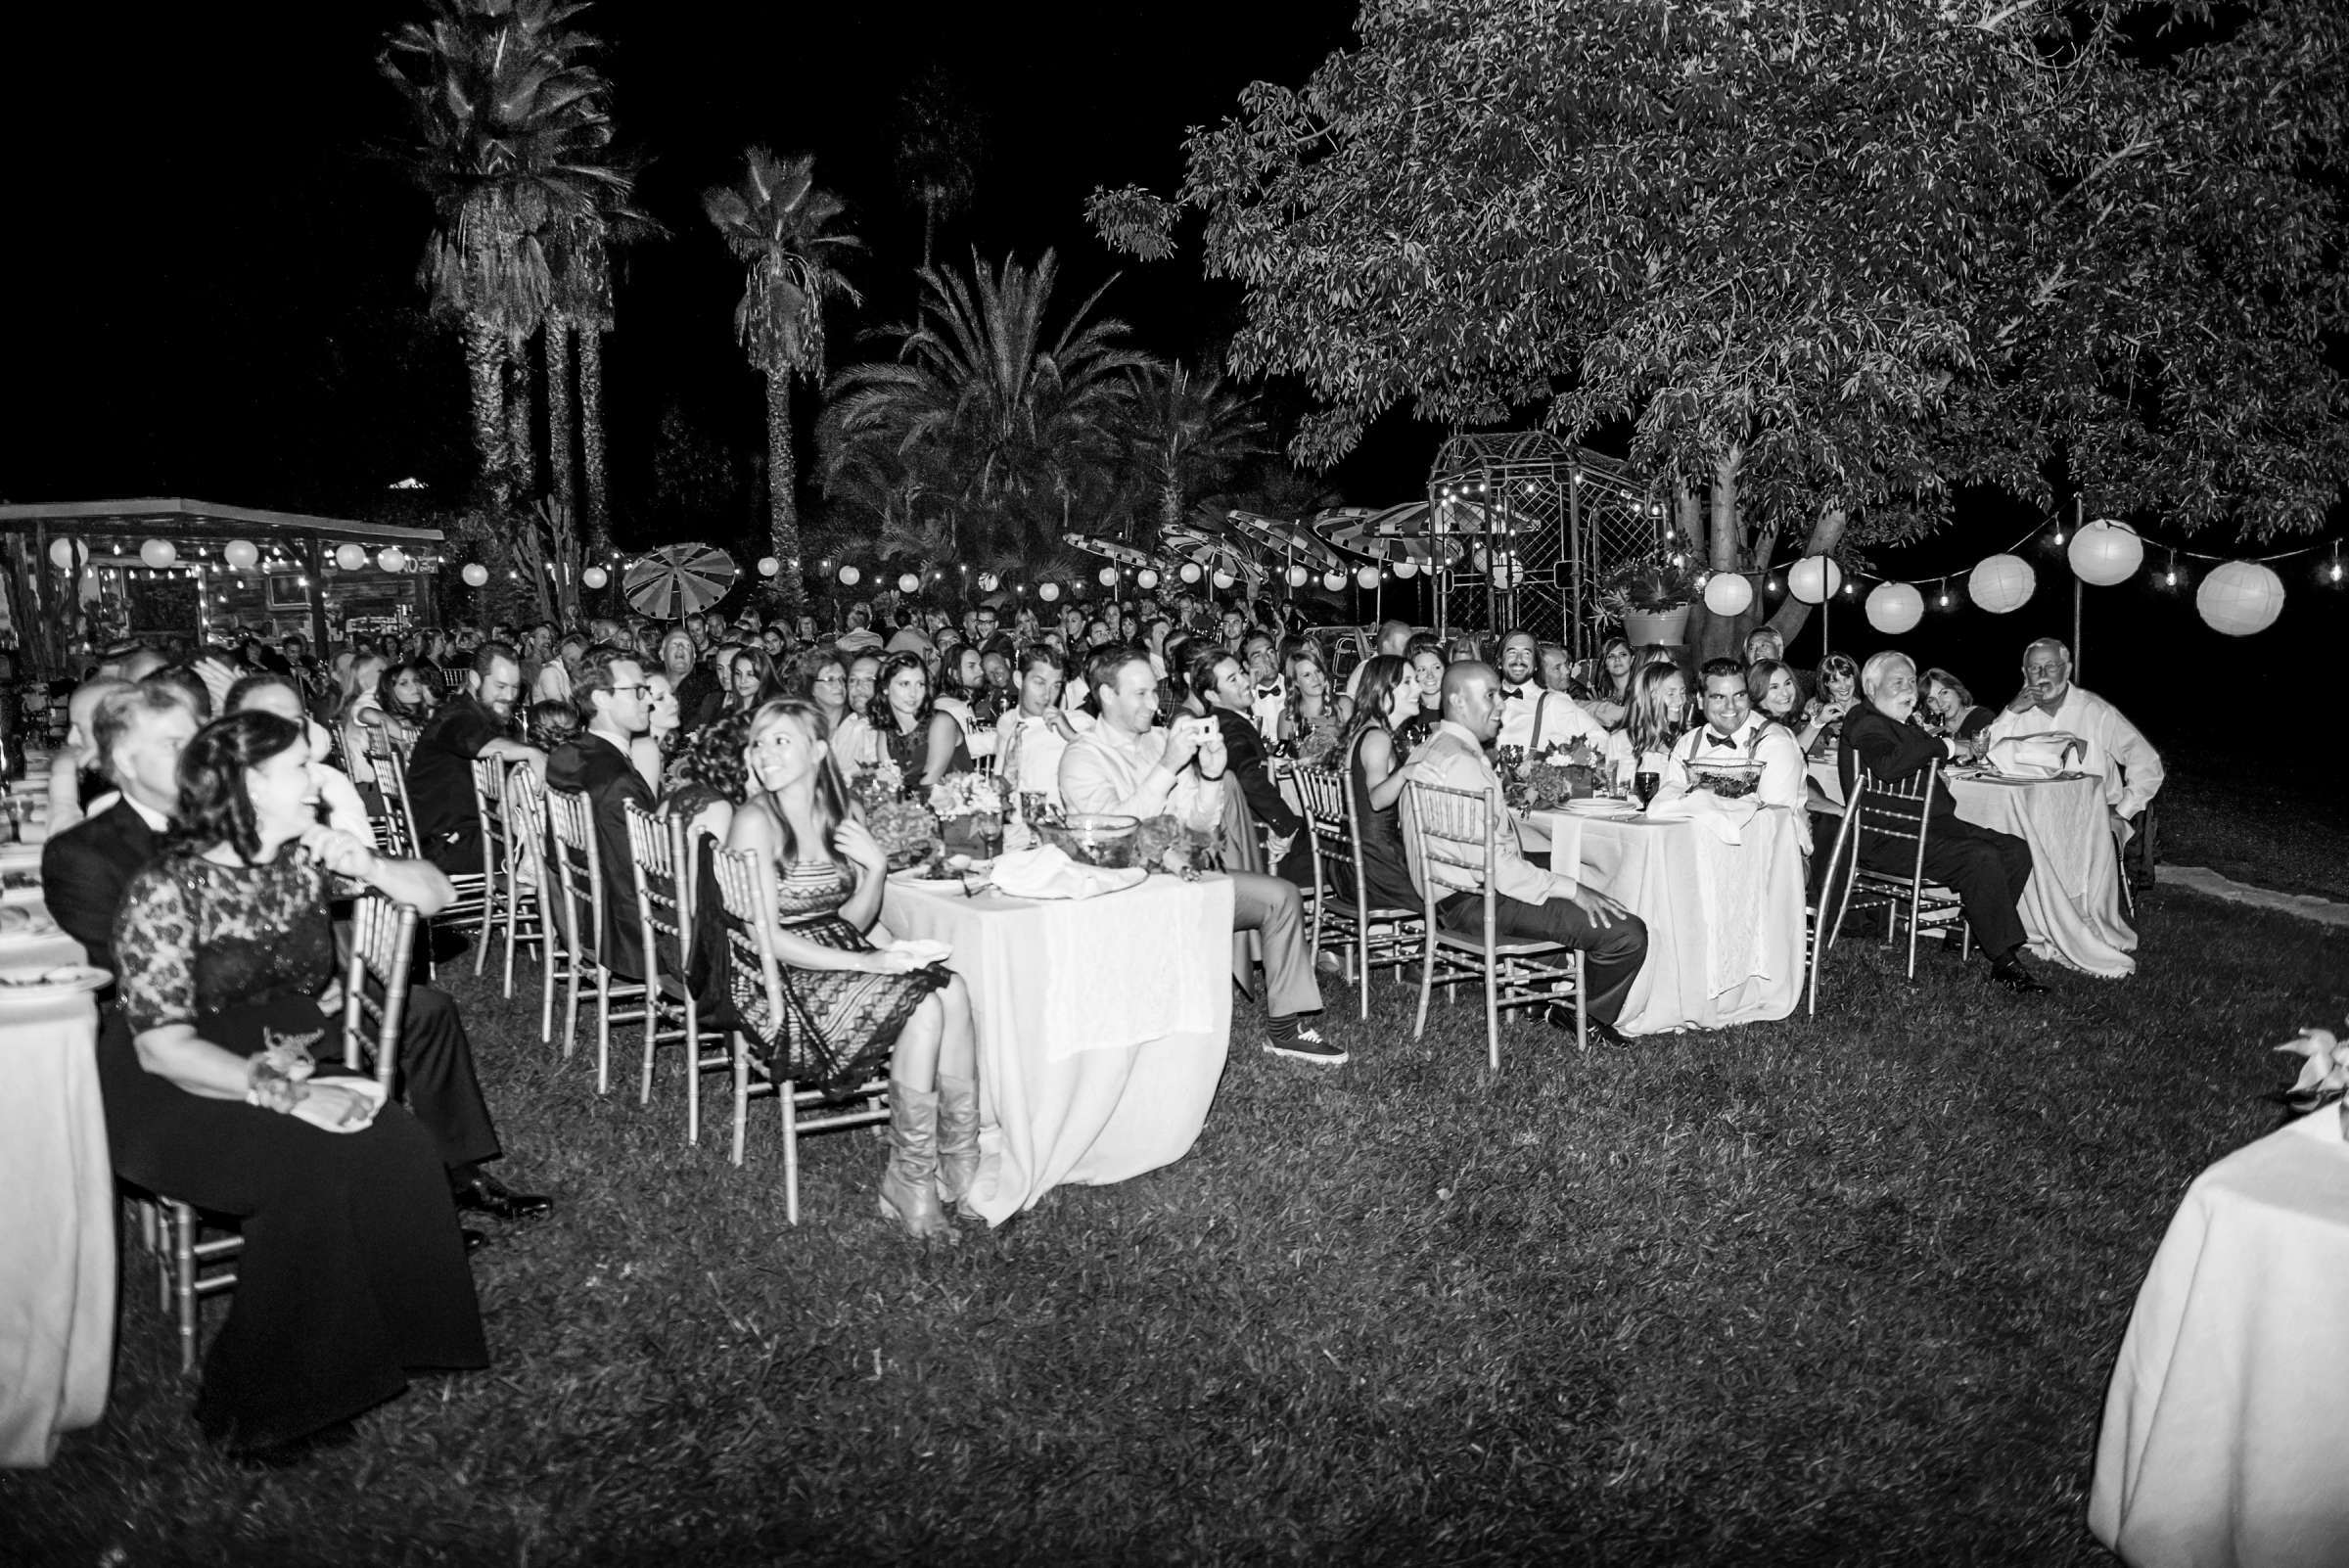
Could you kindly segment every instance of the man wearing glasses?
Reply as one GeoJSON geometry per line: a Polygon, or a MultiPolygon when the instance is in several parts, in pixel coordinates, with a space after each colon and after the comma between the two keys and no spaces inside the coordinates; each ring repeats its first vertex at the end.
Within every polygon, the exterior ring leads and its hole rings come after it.
{"type": "Polygon", "coordinates": [[[631,741],[649,730],[651,687],[637,659],[617,647],[599,646],[582,659],[574,684],[573,703],[586,729],[556,748],[546,761],[547,786],[586,794],[594,819],[604,917],[594,950],[608,968],[625,979],[641,979],[645,971],[640,925],[636,918],[632,858],[624,807],[630,801],[650,811],[657,800],[630,759],[631,741]]]}
{"type": "Polygon", "coordinates": [[[2140,730],[2108,701],[2073,684],[2070,650],[2060,641],[2044,638],[2030,643],[2023,656],[2023,688],[1988,727],[1987,741],[1995,756],[2000,743],[2039,735],[2069,736],[2082,742],[2081,769],[2103,777],[2109,826],[2124,851],[2134,834],[2136,821],[2160,789],[2166,775],[2159,755],[2140,730]]]}

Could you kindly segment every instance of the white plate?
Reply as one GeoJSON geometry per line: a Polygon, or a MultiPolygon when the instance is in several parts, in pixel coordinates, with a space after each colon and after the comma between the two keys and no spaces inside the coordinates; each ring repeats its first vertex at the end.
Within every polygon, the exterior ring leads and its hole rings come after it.
{"type": "Polygon", "coordinates": [[[932,877],[924,867],[912,867],[889,873],[889,881],[902,885],[941,888],[961,888],[962,878],[958,872],[942,877],[932,877]]]}
{"type": "Polygon", "coordinates": [[[16,969],[0,967],[0,1006],[15,1001],[51,1000],[102,989],[113,980],[110,972],[87,965],[65,965],[39,969],[16,969]]]}
{"type": "Polygon", "coordinates": [[[1581,798],[1566,803],[1564,808],[1569,813],[1582,816],[1600,817],[1620,816],[1636,814],[1636,808],[1626,803],[1615,801],[1596,801],[1589,798],[1581,798]]]}

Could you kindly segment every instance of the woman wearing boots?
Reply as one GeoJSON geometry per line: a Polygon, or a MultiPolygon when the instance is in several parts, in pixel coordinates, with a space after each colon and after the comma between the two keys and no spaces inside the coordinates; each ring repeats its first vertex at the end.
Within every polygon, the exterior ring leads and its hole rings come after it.
{"type": "Polygon", "coordinates": [[[887,871],[886,853],[850,809],[847,788],[831,756],[821,709],[804,699],[782,698],[762,703],[751,717],[747,752],[748,797],[728,827],[727,849],[753,852],[774,867],[786,1017],[772,1020],[757,977],[736,975],[732,993],[745,1026],[762,1042],[776,1075],[809,1086],[862,1082],[885,1056],[890,1063],[890,1157],[880,1189],[881,1209],[916,1238],[951,1233],[941,1204],[960,1202],[977,1175],[979,1119],[973,1028],[968,992],[960,978],[905,948],[875,946],[865,936],[879,916],[887,871]]]}

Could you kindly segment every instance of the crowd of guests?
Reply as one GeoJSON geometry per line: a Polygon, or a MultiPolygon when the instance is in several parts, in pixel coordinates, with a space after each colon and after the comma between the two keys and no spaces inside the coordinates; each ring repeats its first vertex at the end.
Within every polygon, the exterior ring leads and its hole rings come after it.
{"type": "MultiPolygon", "coordinates": [[[[486,1358],[458,1214],[521,1220],[550,1207],[487,1173],[501,1151],[454,1002],[428,985],[412,990],[395,1101],[380,1106],[307,1053],[335,1005],[331,900],[353,883],[434,914],[452,898],[448,875],[484,869],[472,763],[489,758],[588,802],[605,884],[596,956],[620,978],[644,976],[626,821],[629,805],[685,821],[707,912],[716,850],[743,852],[773,874],[782,996],[724,961],[696,964],[706,1020],[743,1028],[774,1075],[812,1087],[888,1076],[892,1115],[880,1211],[912,1237],[945,1236],[978,1170],[979,1102],[970,995],[944,964],[877,930],[888,860],[863,818],[880,779],[912,794],[984,759],[1027,807],[1177,819],[1222,843],[1238,927],[1261,936],[1266,1051],[1323,1066],[1348,1058],[1314,1024],[1322,1001],[1300,893],[1312,876],[1304,824],[1278,785],[1289,762],[1337,769],[1354,797],[1369,903],[1415,913],[1423,904],[1405,849],[1408,780],[1489,791],[1509,757],[1567,745],[1623,781],[1653,773],[1658,793],[1695,788],[1688,764],[1728,755],[1759,765],[1758,797],[1806,820],[1817,795],[1807,762],[1838,747],[1843,772],[1895,780],[2036,732],[2077,736],[2124,832],[2161,784],[2158,756],[2110,706],[2072,685],[2061,645],[2033,644],[2015,702],[1993,714],[1956,676],[1886,654],[1794,669],[1773,631],[1692,669],[1681,650],[1608,642],[1585,663],[1524,631],[1446,641],[1398,622],[1344,649],[1264,608],[1177,596],[1056,610],[852,605],[838,626],[714,616],[438,630],[315,658],[299,637],[181,653],[118,648],[72,696],[43,869],[52,913],[115,977],[100,1052],[116,1166],[126,1180],[242,1222],[246,1244],[233,1310],[210,1348],[199,1417],[232,1451],[265,1457],[310,1447],[423,1369],[481,1366],[486,1358]],[[369,826],[388,807],[400,768],[420,857],[387,857],[369,826]]],[[[1645,925],[1601,888],[1532,858],[1510,832],[1494,878],[1500,933],[1583,949],[1589,1028],[1607,1042],[1648,950],[1645,925]]],[[[1927,873],[1957,890],[1994,980],[2031,992],[2016,905],[2031,864],[2021,841],[1961,822],[1937,791],[1927,873]]],[[[1483,917],[1478,896],[1441,901],[1438,918],[1462,930],[1483,917]]],[[[1899,849],[1862,843],[1862,861],[1889,865],[1899,849]]]]}

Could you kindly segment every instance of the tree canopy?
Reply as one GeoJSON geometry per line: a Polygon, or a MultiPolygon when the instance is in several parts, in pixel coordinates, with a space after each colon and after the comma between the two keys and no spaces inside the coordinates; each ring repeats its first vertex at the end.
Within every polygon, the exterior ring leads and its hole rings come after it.
{"type": "Polygon", "coordinates": [[[1490,426],[1532,417],[1577,441],[1628,427],[1634,462],[1681,487],[1723,487],[1782,526],[1847,513],[1859,539],[1911,537],[1945,519],[1958,486],[1985,483],[2046,506],[2066,485],[2099,513],[2152,512],[2186,529],[2226,524],[2253,536],[2321,528],[2349,477],[2338,341],[2344,323],[2342,153],[2349,113],[2349,12],[2328,0],[2265,0],[2228,12],[2003,0],[1367,0],[1356,49],[1331,56],[1301,90],[1261,82],[1244,90],[1239,115],[1188,138],[1186,179],[1172,202],[1137,188],[1095,192],[1090,215],[1110,243],[1147,257],[1170,254],[1182,208],[1203,212],[1205,270],[1244,286],[1247,319],[1230,351],[1236,373],[1299,375],[1321,404],[1291,443],[1300,461],[1330,463],[1392,406],[1446,425],[1490,426]]]}

